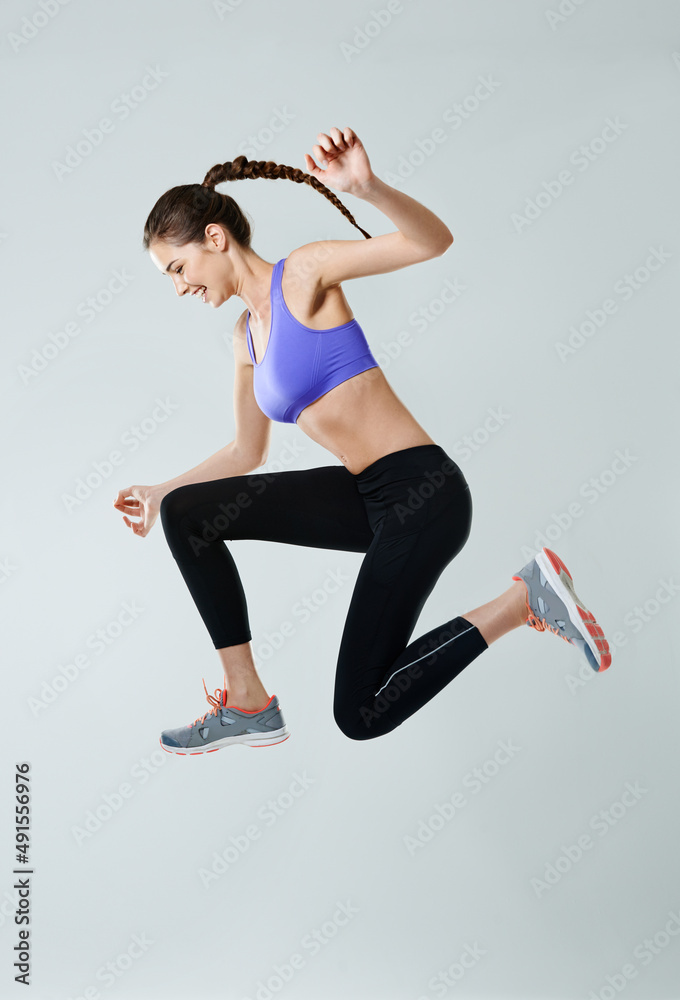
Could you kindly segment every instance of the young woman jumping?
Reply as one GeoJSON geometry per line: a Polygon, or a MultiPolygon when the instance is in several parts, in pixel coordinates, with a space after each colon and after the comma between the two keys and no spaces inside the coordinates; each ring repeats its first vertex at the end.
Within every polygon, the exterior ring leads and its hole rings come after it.
{"type": "Polygon", "coordinates": [[[575,646],[596,672],[606,670],[612,657],[601,627],[575,593],[571,575],[558,555],[546,547],[512,577],[513,584],[496,598],[409,641],[420,614],[439,577],[468,540],[472,518],[471,492],[461,469],[424,430],[391,388],[343,294],[343,280],[390,272],[442,255],[454,240],[445,223],[418,202],[375,177],[362,142],[351,128],[332,128],[314,145],[305,159],[307,171],[243,157],[212,167],[202,183],[172,187],[156,202],[145,224],[143,245],[162,274],[170,277],[178,296],[192,295],[216,308],[237,295],[246,306],[233,331],[235,440],[191,470],[160,485],[121,488],[114,505],[134,533],[144,538],[160,515],[167,542],[220,658],[226,679],[211,696],[203,684],[210,709],[190,724],[161,733],[164,750],[184,755],[209,752],[234,744],[264,746],[279,743],[290,735],[276,697],[268,694],[254,667],[246,598],[227,540],[255,539],[364,553],[343,631],[336,667],[333,713],[340,730],[350,739],[365,740],[388,734],[422,707],[497,639],[520,625],[552,632],[575,646]],[[327,240],[303,245],[271,265],[251,249],[251,228],[235,200],[214,188],[224,181],[281,177],[313,187],[331,201],[363,235],[362,241],[327,240]],[[249,475],[267,461],[272,420],[293,424],[335,456],[342,465],[249,475]],[[375,204],[398,228],[395,232],[371,238],[329,188],[375,204]]]}

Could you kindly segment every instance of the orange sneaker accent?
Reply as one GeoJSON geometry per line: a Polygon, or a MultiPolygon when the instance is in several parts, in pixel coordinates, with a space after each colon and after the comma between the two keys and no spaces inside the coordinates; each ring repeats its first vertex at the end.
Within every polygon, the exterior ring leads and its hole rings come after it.
{"type": "Polygon", "coordinates": [[[568,638],[562,634],[559,630],[548,624],[546,620],[538,618],[534,613],[529,603],[528,596],[528,588],[525,580],[521,576],[513,575],[512,579],[522,583],[525,588],[525,606],[527,614],[524,623],[539,631],[549,630],[558,635],[567,642],[569,642],[568,638]]]}
{"type": "Polygon", "coordinates": [[[202,717],[197,717],[192,723],[188,724],[188,728],[192,728],[198,722],[204,722],[208,714],[216,715],[223,705],[226,700],[226,685],[221,689],[215,689],[214,695],[209,695],[203,678],[203,684],[207,700],[213,707],[206,711],[202,717]]]}
{"type": "Polygon", "coordinates": [[[548,548],[543,546],[543,550],[548,557],[556,573],[559,575],[560,570],[563,570],[572,581],[573,583],[573,578],[566,566],[557,554],[548,548]]]}
{"type": "MultiPolygon", "coordinates": [[[[595,638],[595,644],[600,654],[600,666],[598,672],[603,672],[611,665],[612,657],[608,642],[601,627],[591,612],[576,604],[577,609],[590,635],[595,638]]],[[[549,630],[570,644],[570,639],[555,628],[547,623],[545,619],[539,619],[532,610],[528,601],[528,589],[524,580],[518,576],[513,576],[512,579],[524,583],[526,592],[525,602],[528,616],[524,623],[539,631],[549,630]]],[[[555,571],[559,574],[560,570],[564,571],[573,583],[573,578],[563,561],[550,549],[544,546],[543,550],[547,555],[555,571]]]]}
{"type": "MultiPolygon", "coordinates": [[[[226,707],[237,709],[240,712],[247,714],[256,714],[265,710],[269,706],[275,695],[271,695],[267,703],[261,708],[253,710],[248,710],[235,705],[230,705],[226,707]]],[[[280,706],[278,710],[280,711],[280,706]]]]}
{"type": "Polygon", "coordinates": [[[548,630],[557,635],[565,641],[571,644],[569,638],[562,633],[559,629],[551,625],[543,618],[538,618],[532,610],[527,599],[526,604],[528,612],[528,616],[525,623],[538,631],[543,631],[548,630]]]}
{"type": "Polygon", "coordinates": [[[598,672],[602,672],[608,668],[611,664],[612,658],[609,645],[604,635],[602,628],[591,613],[577,604],[578,611],[590,635],[595,638],[595,644],[600,654],[600,666],[598,672]]]}

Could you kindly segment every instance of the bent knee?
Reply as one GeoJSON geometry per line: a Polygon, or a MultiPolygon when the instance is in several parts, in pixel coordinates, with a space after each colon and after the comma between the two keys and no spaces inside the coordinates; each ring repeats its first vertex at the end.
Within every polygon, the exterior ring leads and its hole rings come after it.
{"type": "Polygon", "coordinates": [[[185,540],[187,536],[192,533],[192,511],[194,504],[191,496],[192,484],[186,484],[172,490],[162,498],[159,508],[159,516],[166,539],[173,550],[185,540]]]}
{"type": "Polygon", "coordinates": [[[375,725],[376,720],[371,717],[378,714],[369,710],[352,708],[351,710],[334,705],[334,721],[344,736],[352,740],[361,741],[373,738],[381,734],[375,725]]]}
{"type": "Polygon", "coordinates": [[[186,504],[181,501],[187,489],[187,485],[177,487],[165,494],[161,501],[159,508],[159,514],[163,523],[168,523],[176,520],[186,512],[186,504]]]}

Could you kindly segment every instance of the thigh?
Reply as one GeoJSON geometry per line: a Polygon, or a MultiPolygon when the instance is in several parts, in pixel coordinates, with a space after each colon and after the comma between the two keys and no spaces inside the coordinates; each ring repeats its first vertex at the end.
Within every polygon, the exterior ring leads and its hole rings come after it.
{"type": "Polygon", "coordinates": [[[259,539],[313,547],[366,552],[374,538],[363,499],[357,490],[354,478],[343,465],[237,476],[178,487],[163,498],[161,516],[166,533],[174,529],[192,533],[207,542],[219,539],[259,539]]]}
{"type": "Polygon", "coordinates": [[[403,522],[392,509],[379,525],[361,566],[351,600],[342,636],[337,665],[335,692],[336,703],[361,703],[374,694],[389,675],[394,661],[408,644],[423,608],[443,571],[464,546],[470,534],[472,519],[472,503],[470,491],[467,487],[419,518],[419,523],[403,522]]]}

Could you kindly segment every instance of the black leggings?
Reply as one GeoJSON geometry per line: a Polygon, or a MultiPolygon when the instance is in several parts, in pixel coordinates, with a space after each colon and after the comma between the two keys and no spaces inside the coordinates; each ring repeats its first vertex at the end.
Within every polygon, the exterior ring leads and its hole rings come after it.
{"type": "Polygon", "coordinates": [[[477,627],[459,615],[408,643],[421,612],[440,575],[467,542],[472,522],[472,502],[469,487],[460,468],[439,445],[425,444],[386,454],[357,474],[350,473],[343,465],[232,477],[177,487],[163,498],[159,512],[166,539],[216,649],[248,642],[252,639],[244,590],[226,539],[259,539],[312,547],[365,553],[350,603],[337,660],[333,710],[336,724],[350,739],[365,740],[389,733],[430,700],[488,646],[477,627]]]}

